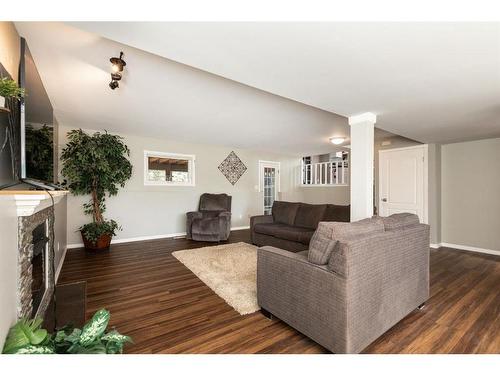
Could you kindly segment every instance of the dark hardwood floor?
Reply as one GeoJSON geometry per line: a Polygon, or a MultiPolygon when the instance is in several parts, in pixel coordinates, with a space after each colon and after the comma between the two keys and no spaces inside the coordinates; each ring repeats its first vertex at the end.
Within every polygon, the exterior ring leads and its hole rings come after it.
{"type": "MultiPolygon", "coordinates": [[[[122,333],[132,336],[134,343],[126,348],[127,353],[325,353],[325,349],[280,321],[267,319],[259,312],[242,317],[171,255],[172,251],[211,245],[182,239],[166,239],[113,245],[109,252],[93,254],[80,249],[69,250],[61,274],[60,283],[87,280],[87,319],[99,308],[105,307],[111,311],[111,324],[122,333]]],[[[500,257],[447,249],[431,250],[431,296],[423,311],[415,310],[366,349],[365,353],[500,353],[500,257]]],[[[249,230],[242,230],[231,233],[230,242],[249,241],[249,230]]]]}

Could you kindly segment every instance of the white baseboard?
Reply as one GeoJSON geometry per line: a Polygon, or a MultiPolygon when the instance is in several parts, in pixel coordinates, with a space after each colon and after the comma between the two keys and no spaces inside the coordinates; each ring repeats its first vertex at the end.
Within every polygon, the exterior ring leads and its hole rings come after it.
{"type": "MultiPolygon", "coordinates": [[[[483,248],[475,247],[466,245],[454,244],[442,242],[443,243],[437,244],[438,248],[443,247],[455,249],[460,250],[483,253],[487,254],[500,256],[500,250],[485,249],[483,248]]],[[[434,244],[430,244],[432,245],[430,246],[434,248],[434,244]]]]}
{"type": "Polygon", "coordinates": [[[432,244],[431,242],[430,247],[434,249],[437,249],[442,246],[439,244],[432,244]]]}
{"type": "MultiPolygon", "coordinates": [[[[151,240],[168,238],[185,237],[187,232],[181,232],[179,233],[161,234],[159,235],[143,236],[127,238],[119,239],[113,239],[110,244],[115,244],[133,242],[151,240]]],[[[83,243],[76,243],[74,244],[68,244],[67,249],[71,249],[80,248],[84,247],[83,243]]],[[[242,230],[249,229],[249,226],[240,226],[231,228],[232,231],[242,230]]]]}
{"type": "Polygon", "coordinates": [[[232,231],[243,230],[250,229],[250,226],[238,226],[240,227],[235,227],[231,228],[232,231]]]}

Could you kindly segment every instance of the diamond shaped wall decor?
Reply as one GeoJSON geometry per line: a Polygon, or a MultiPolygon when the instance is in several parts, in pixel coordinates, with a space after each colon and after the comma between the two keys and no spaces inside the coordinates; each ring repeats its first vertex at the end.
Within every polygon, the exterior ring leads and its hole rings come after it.
{"type": "Polygon", "coordinates": [[[247,168],[237,155],[232,151],[226,158],[219,166],[218,168],[231,184],[234,185],[240,178],[245,172],[247,168]]]}

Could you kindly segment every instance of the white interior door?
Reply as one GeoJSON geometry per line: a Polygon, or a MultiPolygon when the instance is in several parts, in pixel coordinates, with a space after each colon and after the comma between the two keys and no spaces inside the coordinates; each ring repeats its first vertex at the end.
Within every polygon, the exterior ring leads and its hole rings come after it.
{"type": "Polygon", "coordinates": [[[272,208],[274,201],[278,198],[279,186],[280,176],[279,178],[280,167],[280,163],[278,162],[259,161],[260,189],[263,193],[263,212],[266,216],[272,213],[272,208]]]}
{"type": "Polygon", "coordinates": [[[419,215],[420,222],[427,223],[427,145],[420,146],[379,151],[379,210],[381,216],[388,216],[395,213],[407,212],[419,215]]]}

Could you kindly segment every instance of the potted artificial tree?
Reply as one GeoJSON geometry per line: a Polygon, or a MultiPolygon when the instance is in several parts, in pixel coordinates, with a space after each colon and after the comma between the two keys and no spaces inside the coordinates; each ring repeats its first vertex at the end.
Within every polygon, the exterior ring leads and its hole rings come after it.
{"type": "Polygon", "coordinates": [[[0,108],[5,110],[6,104],[6,98],[13,98],[19,100],[25,95],[25,90],[19,87],[17,83],[13,80],[4,76],[3,78],[0,78],[0,108]]]}
{"type": "Polygon", "coordinates": [[[92,222],[84,225],[80,229],[85,248],[89,250],[99,250],[108,249],[112,238],[120,227],[115,220],[105,220],[103,216],[105,209],[105,195],[112,196],[117,194],[119,186],[124,187],[126,181],[131,177],[132,166],[128,158],[129,150],[120,136],[97,132],[91,136],[80,129],[68,132],[68,142],[62,151],[61,157],[62,165],[62,175],[66,178],[69,190],[75,195],[91,195],[91,201],[83,205],[85,214],[92,215],[92,222]]]}

